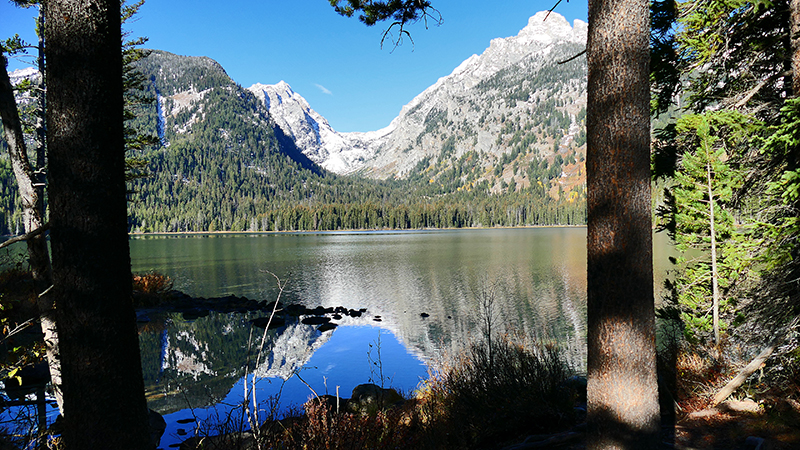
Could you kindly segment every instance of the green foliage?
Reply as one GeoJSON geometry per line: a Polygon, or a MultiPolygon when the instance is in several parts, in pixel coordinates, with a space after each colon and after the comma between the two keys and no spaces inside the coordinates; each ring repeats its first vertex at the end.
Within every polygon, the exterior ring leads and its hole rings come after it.
{"type": "MultiPolygon", "coordinates": [[[[720,198],[731,198],[720,206],[736,219],[734,231],[721,242],[722,256],[729,271],[724,291],[734,304],[730,312],[736,315],[736,324],[743,324],[741,338],[757,340],[773,333],[800,311],[800,292],[795,281],[800,274],[796,241],[799,234],[798,217],[799,149],[797,92],[792,92],[792,75],[788,62],[793,51],[790,36],[790,3],[786,0],[762,1],[730,0],[658,0],[651,5],[653,112],[676,116],[684,112],[677,105],[709,117],[715,153],[724,147],[727,159],[723,162],[738,175],[729,192],[722,188],[720,198]]],[[[674,119],[668,119],[654,139],[653,169],[655,177],[677,180],[687,149],[699,149],[698,133],[694,131],[694,145],[687,145],[685,129],[679,130],[674,119]]],[[[678,270],[678,283],[700,278],[685,267],[678,270]],[[687,274],[680,279],[682,269],[687,274]]],[[[673,230],[680,225],[673,217],[661,225],[673,230]]],[[[674,207],[676,197],[667,195],[667,207],[674,207]]]]}
{"type": "Polygon", "coordinates": [[[764,279],[770,283],[768,292],[773,297],[769,308],[757,308],[780,324],[784,323],[800,312],[800,303],[795,282],[799,268],[797,238],[800,234],[800,174],[797,151],[800,146],[800,98],[787,99],[777,123],[768,130],[772,133],[763,141],[762,152],[769,156],[774,166],[772,179],[766,183],[768,199],[774,206],[768,220],[758,222],[757,230],[764,240],[760,256],[768,274],[764,279]]]}
{"type": "Polygon", "coordinates": [[[762,105],[769,105],[769,109],[760,109],[763,118],[775,112],[789,95],[790,83],[776,83],[778,79],[783,78],[788,53],[789,6],[787,0],[763,1],[735,0],[688,0],[680,2],[666,0],[654,3],[652,11],[653,32],[652,36],[654,97],[655,109],[662,112],[680,95],[684,95],[689,108],[698,113],[710,106],[719,105],[736,109],[746,107],[756,110],[762,105]]]}
{"type": "Polygon", "coordinates": [[[24,53],[26,48],[28,45],[20,38],[18,34],[15,34],[13,38],[8,38],[4,41],[0,42],[0,53],[4,53],[8,55],[13,55],[19,53],[24,53]]]}
{"type": "Polygon", "coordinates": [[[391,21],[389,28],[385,31],[381,40],[381,46],[392,29],[396,27],[399,32],[399,36],[394,42],[395,46],[400,45],[404,37],[411,37],[409,32],[405,28],[407,24],[417,22],[421,20],[428,26],[428,20],[437,25],[442,23],[441,14],[426,0],[328,0],[336,12],[345,17],[351,17],[360,11],[359,20],[368,26],[372,26],[379,22],[387,20],[391,21]]]}
{"type": "MultiPolygon", "coordinates": [[[[125,102],[123,116],[125,121],[124,134],[126,157],[126,180],[129,181],[146,176],[147,161],[141,156],[144,149],[158,145],[159,141],[156,135],[142,126],[142,123],[135,120],[145,106],[153,103],[154,99],[146,94],[145,87],[146,79],[142,72],[138,69],[136,63],[147,57],[150,52],[141,48],[148,40],[142,37],[131,40],[124,40],[131,32],[123,32],[122,56],[123,60],[123,86],[125,102]]],[[[123,24],[136,15],[143,4],[145,0],[140,0],[133,4],[123,1],[121,7],[123,24]]]]}
{"type": "Polygon", "coordinates": [[[422,0],[392,0],[384,1],[362,0],[329,0],[337,13],[347,17],[351,17],[358,11],[363,12],[359,16],[359,20],[369,26],[375,25],[378,22],[390,19],[396,22],[402,23],[406,23],[418,20],[422,17],[427,14],[428,10],[432,9],[431,2],[422,0]]]}
{"type": "Polygon", "coordinates": [[[712,229],[716,248],[717,280],[723,295],[719,311],[733,313],[734,300],[724,295],[736,280],[747,273],[749,256],[746,251],[749,237],[735,226],[732,201],[735,191],[741,187],[743,174],[734,161],[736,155],[729,154],[729,149],[736,148],[745,139],[749,129],[749,118],[738,113],[724,111],[697,115],[684,115],[676,123],[677,139],[683,151],[671,185],[665,191],[666,204],[658,211],[662,229],[666,229],[681,255],[676,259],[677,275],[669,285],[671,298],[670,307],[674,308],[684,324],[687,337],[702,339],[711,331],[712,273],[712,229]]]}

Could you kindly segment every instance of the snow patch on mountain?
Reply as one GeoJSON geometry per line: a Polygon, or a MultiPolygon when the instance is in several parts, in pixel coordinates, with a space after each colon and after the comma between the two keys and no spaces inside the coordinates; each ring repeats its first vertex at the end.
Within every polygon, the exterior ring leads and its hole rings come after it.
{"type": "Polygon", "coordinates": [[[377,177],[402,176],[423,156],[418,152],[407,152],[424,128],[426,115],[435,108],[441,111],[460,110],[459,101],[467,96],[477,85],[500,71],[534,55],[545,59],[555,47],[567,43],[585,44],[588,27],[584,21],[575,20],[573,26],[561,15],[544,11],[532,16],[525,27],[515,36],[494,39],[482,54],[469,57],[448,75],[441,78],[402,108],[398,116],[385,128],[371,132],[338,133],[332,128],[325,118],[310,108],[306,100],[283,81],[273,85],[255,84],[248,89],[262,101],[284,133],[292,137],[303,153],[326,170],[341,174],[360,172],[377,177]]]}
{"type": "Polygon", "coordinates": [[[155,102],[157,117],[156,131],[160,142],[163,147],[168,147],[169,143],[165,137],[166,121],[166,117],[164,112],[164,108],[165,98],[161,94],[160,90],[156,86],[155,81],[153,81],[153,88],[156,94],[156,104],[155,102]]]}
{"type": "MultiPolygon", "coordinates": [[[[9,73],[10,82],[12,86],[16,86],[25,80],[29,80],[34,84],[38,83],[40,79],[39,72],[36,68],[30,67],[29,68],[19,69],[13,71],[9,73]]],[[[30,91],[15,91],[15,97],[18,103],[23,104],[27,104],[35,100],[30,91]]]]}
{"type": "Polygon", "coordinates": [[[376,133],[340,133],[335,131],[324,117],[312,109],[304,98],[298,94],[283,80],[274,85],[256,84],[248,88],[267,108],[277,124],[285,134],[293,138],[299,149],[313,161],[327,170],[340,174],[352,172],[353,168],[361,165],[363,160],[371,156],[364,142],[373,139],[376,133]]]}

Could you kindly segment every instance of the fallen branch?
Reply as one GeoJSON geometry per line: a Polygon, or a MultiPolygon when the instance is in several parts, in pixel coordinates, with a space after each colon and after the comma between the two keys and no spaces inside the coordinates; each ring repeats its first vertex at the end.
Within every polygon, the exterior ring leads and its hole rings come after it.
{"type": "Polygon", "coordinates": [[[713,407],[722,402],[744,383],[748,377],[761,367],[764,362],[768,359],[789,334],[788,331],[795,327],[800,319],[798,316],[789,326],[787,332],[780,332],[777,337],[773,339],[767,347],[738,374],[719,391],[712,399],[710,406],[713,407]]]}
{"type": "Polygon", "coordinates": [[[50,227],[50,223],[48,222],[40,227],[28,233],[18,236],[16,236],[0,244],[0,249],[7,247],[17,242],[24,241],[30,239],[39,235],[47,231],[50,227]]]}

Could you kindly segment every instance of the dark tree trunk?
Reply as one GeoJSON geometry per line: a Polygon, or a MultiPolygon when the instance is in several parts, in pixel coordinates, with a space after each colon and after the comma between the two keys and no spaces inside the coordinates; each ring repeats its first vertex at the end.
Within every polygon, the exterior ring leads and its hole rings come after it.
{"type": "Polygon", "coordinates": [[[655,348],[650,181],[649,60],[649,10],[647,0],[589,0],[587,132],[588,243],[588,415],[590,438],[589,449],[651,449],[658,447],[659,419],[655,348]]]}
{"type": "Polygon", "coordinates": [[[47,140],[53,283],[52,295],[55,303],[61,354],[65,420],[63,436],[65,449],[145,449],[150,447],[137,333],[131,298],[130,256],[128,244],[123,142],[123,108],[120,12],[120,2],[108,0],[51,0],[46,2],[47,114],[47,140]]]}

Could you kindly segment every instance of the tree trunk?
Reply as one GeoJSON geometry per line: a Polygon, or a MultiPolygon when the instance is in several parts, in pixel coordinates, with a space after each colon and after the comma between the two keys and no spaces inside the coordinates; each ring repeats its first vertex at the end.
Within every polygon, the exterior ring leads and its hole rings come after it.
{"type": "Polygon", "coordinates": [[[150,445],[135,316],[131,299],[130,253],[128,245],[123,130],[123,109],[120,2],[109,0],[51,0],[46,2],[47,114],[47,145],[53,279],[52,297],[55,303],[61,355],[65,418],[62,438],[66,449],[148,449],[150,445]]]}
{"type": "Polygon", "coordinates": [[[712,272],[711,276],[712,286],[712,322],[715,345],[719,345],[720,341],[719,310],[720,306],[719,279],[717,259],[717,252],[715,228],[715,207],[713,191],[711,164],[712,153],[706,147],[707,190],[709,198],[710,227],[711,261],[711,268],[712,272]]]}
{"type": "MultiPolygon", "coordinates": [[[[0,55],[0,109],[6,141],[9,148],[9,154],[22,203],[24,233],[30,233],[40,228],[45,224],[44,213],[44,196],[42,183],[38,182],[38,173],[30,163],[13,91],[7,71],[5,55],[0,55]]],[[[45,295],[37,299],[48,364],[54,393],[59,409],[63,413],[63,404],[60,385],[60,362],[58,354],[58,338],[53,317],[53,302],[45,295]]],[[[26,239],[30,266],[37,293],[42,294],[52,284],[51,265],[46,237],[43,232],[26,239]]]]}
{"type": "Polygon", "coordinates": [[[789,20],[790,28],[791,61],[792,77],[792,95],[796,97],[800,96],[800,0],[790,0],[790,16],[789,20]]]}
{"type": "Polygon", "coordinates": [[[650,179],[649,62],[649,4],[643,0],[589,0],[587,132],[588,243],[587,311],[588,315],[588,398],[589,448],[651,449],[658,447],[659,425],[655,347],[650,179]]]}

